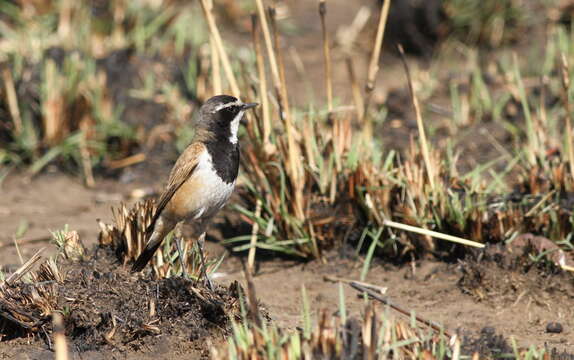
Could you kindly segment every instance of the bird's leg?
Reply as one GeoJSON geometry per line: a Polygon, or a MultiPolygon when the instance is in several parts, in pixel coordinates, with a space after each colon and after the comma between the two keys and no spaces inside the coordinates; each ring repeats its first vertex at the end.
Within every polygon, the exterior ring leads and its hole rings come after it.
{"type": "Polygon", "coordinates": [[[182,232],[180,226],[177,226],[174,232],[174,241],[178,252],[178,256],[179,258],[182,271],[182,277],[186,279],[188,278],[188,277],[185,266],[185,254],[182,247],[183,247],[183,237],[182,232]]]}
{"type": "Polygon", "coordinates": [[[214,289],[213,285],[207,273],[206,262],[205,264],[204,247],[206,233],[204,232],[199,236],[198,241],[198,248],[200,253],[201,269],[202,275],[204,279],[205,284],[212,292],[214,289]]]}

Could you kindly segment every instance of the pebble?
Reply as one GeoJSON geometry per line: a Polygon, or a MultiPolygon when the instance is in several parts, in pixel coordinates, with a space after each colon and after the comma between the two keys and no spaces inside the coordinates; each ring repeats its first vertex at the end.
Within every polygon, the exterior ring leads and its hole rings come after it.
{"type": "Polygon", "coordinates": [[[546,327],[546,332],[549,333],[562,333],[563,329],[563,327],[561,323],[557,322],[549,322],[546,327]]]}

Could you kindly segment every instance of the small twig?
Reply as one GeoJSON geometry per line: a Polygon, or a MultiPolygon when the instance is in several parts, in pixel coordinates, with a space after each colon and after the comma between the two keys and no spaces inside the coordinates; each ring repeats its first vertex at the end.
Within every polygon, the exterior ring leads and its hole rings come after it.
{"type": "Polygon", "coordinates": [[[388,220],[383,220],[383,225],[423,235],[430,236],[440,239],[464,245],[471,246],[479,248],[484,248],[485,244],[480,243],[473,241],[450,235],[434,231],[400,223],[388,220]]]}
{"type": "MultiPolygon", "coordinates": [[[[355,282],[351,282],[349,285],[355,289],[359,291],[363,292],[367,294],[374,299],[381,302],[386,305],[387,305],[395,310],[400,313],[407,316],[411,316],[411,312],[391,302],[387,297],[383,297],[372,290],[366,287],[355,282]]],[[[418,315],[414,314],[415,319],[419,322],[424,324],[429,327],[438,332],[443,332],[446,336],[450,338],[451,336],[450,332],[440,325],[432,321],[424,319],[418,315]]]]}
{"type": "Polygon", "coordinates": [[[46,330],[45,325],[42,325],[41,327],[42,331],[44,334],[48,343],[48,349],[53,351],[54,350],[53,347],[52,342],[49,335],[46,330]]]}
{"type": "MultiPolygon", "coordinates": [[[[248,255],[248,272],[252,275],[254,272],[254,267],[256,251],[257,243],[257,235],[259,231],[259,223],[256,221],[253,222],[251,237],[250,242],[250,247],[248,255]]],[[[262,203],[260,199],[257,199],[256,206],[255,214],[255,218],[259,218],[261,213],[262,203]]]]}
{"type": "Polygon", "coordinates": [[[431,165],[429,146],[427,140],[423,122],[420,108],[418,100],[415,93],[412,79],[408,65],[405,58],[403,47],[399,43],[398,48],[405,71],[407,78],[411,100],[414,106],[417,123],[419,134],[421,148],[423,157],[425,164],[430,185],[432,190],[434,190],[434,170],[431,165]]]}
{"type": "Polygon", "coordinates": [[[21,278],[32,269],[32,268],[38,261],[42,259],[41,253],[45,250],[45,247],[39,250],[25,263],[17,270],[13,273],[5,280],[5,284],[9,285],[17,281],[21,278]]]}
{"type": "Polygon", "coordinates": [[[326,26],[326,12],[327,12],[325,0],[319,0],[319,5],[318,9],[321,21],[322,36],[323,44],[323,49],[325,72],[325,82],[327,101],[328,108],[329,114],[333,111],[333,96],[331,67],[331,63],[329,41],[329,37],[326,26]]]}
{"type": "Polygon", "coordinates": [[[118,169],[137,164],[142,162],[146,160],[146,155],[143,153],[138,153],[118,160],[110,161],[106,164],[109,169],[118,169]]]}
{"type": "Polygon", "coordinates": [[[349,279],[333,276],[326,275],[324,278],[325,281],[334,282],[340,282],[348,284],[355,283],[375,291],[380,294],[385,294],[387,290],[387,287],[383,287],[368,283],[349,279]]]}
{"type": "Polygon", "coordinates": [[[547,194],[533,207],[523,216],[525,217],[529,217],[533,215],[535,211],[539,209],[555,192],[557,190],[552,190],[547,194]]]}

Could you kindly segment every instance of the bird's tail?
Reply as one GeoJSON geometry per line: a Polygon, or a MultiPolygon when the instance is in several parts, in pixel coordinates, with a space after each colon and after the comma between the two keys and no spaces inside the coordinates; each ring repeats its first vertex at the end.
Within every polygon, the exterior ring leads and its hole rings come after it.
{"type": "Polygon", "coordinates": [[[144,249],[134,263],[131,270],[133,272],[138,272],[142,270],[146,266],[153,256],[161,244],[166,235],[171,231],[171,227],[167,226],[160,220],[160,221],[156,223],[154,227],[148,228],[146,232],[147,234],[151,233],[151,237],[149,234],[145,237],[150,239],[149,240],[144,249]]]}

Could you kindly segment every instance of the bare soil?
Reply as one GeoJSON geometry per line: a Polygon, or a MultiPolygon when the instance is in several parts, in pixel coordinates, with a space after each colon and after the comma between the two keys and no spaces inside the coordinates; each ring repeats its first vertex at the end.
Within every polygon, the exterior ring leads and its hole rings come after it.
{"type": "MultiPolygon", "coordinates": [[[[486,354],[496,348],[511,349],[513,337],[519,346],[545,346],[558,352],[573,352],[574,311],[571,306],[574,296],[574,282],[571,274],[559,272],[550,264],[531,265],[521,253],[511,255],[495,246],[480,254],[471,254],[456,263],[447,263],[426,259],[399,266],[377,260],[370,270],[365,281],[388,288],[387,294],[391,301],[415,312],[422,317],[441,323],[452,332],[458,332],[466,338],[466,349],[481,350],[486,354]],[[560,333],[547,333],[547,325],[552,322],[559,322],[564,330],[560,333]]],[[[189,354],[207,358],[209,344],[220,344],[227,330],[223,309],[231,308],[236,300],[230,291],[235,281],[243,282],[242,258],[229,254],[217,276],[219,306],[200,301],[190,290],[192,284],[182,279],[155,281],[131,275],[118,261],[112,253],[102,249],[88,262],[64,265],[68,278],[61,290],[61,304],[73,310],[68,330],[72,350],[77,358],[188,358],[189,354]],[[149,315],[149,298],[157,300],[157,323],[149,315]],[[115,318],[116,330],[111,343],[103,337],[115,328],[111,318],[115,318]],[[159,332],[141,330],[143,325],[150,322],[159,332]]],[[[258,298],[269,313],[270,319],[279,326],[293,330],[301,325],[301,287],[305,286],[314,311],[325,309],[335,312],[338,307],[338,285],[324,280],[326,275],[352,279],[359,279],[362,263],[351,251],[331,252],[324,263],[317,261],[306,263],[277,259],[260,262],[254,281],[258,298]]],[[[15,200],[3,198],[0,206],[20,209],[14,223],[21,218],[37,218],[29,230],[40,232],[43,225],[55,229],[66,223],[86,227],[81,237],[88,248],[96,245],[98,229],[93,218],[110,216],[106,205],[92,206],[90,222],[82,212],[54,211],[37,216],[38,197],[21,196],[15,200]]],[[[53,188],[71,188],[76,196],[60,197],[58,208],[73,208],[78,201],[92,201],[110,184],[91,190],[74,187],[74,181],[67,177],[50,175],[27,182],[12,177],[2,186],[5,194],[29,194],[48,183],[53,188]]],[[[52,356],[45,336],[38,335],[34,338],[21,338],[0,342],[0,354],[5,357],[41,359],[52,356]]],[[[353,289],[345,288],[346,300],[350,314],[359,315],[365,303],[353,289]]],[[[13,269],[20,264],[12,246],[0,247],[0,258],[4,267],[13,269]]],[[[45,243],[21,244],[23,254],[31,254],[44,245],[55,252],[55,246],[45,243]]],[[[208,252],[213,256],[228,251],[217,242],[208,242],[208,252]]],[[[10,233],[3,230],[3,245],[11,242],[10,233]]],[[[216,226],[211,232],[212,240],[219,236],[216,226]]],[[[389,316],[401,316],[389,310],[389,316]]]]}

